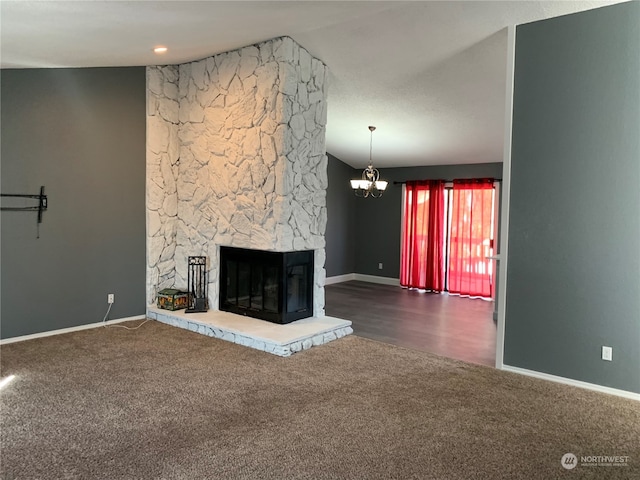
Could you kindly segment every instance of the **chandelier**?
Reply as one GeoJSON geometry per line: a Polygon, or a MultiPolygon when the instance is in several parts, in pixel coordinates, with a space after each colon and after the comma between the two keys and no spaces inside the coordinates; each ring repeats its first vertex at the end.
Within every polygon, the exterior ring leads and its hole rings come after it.
{"type": "Polygon", "coordinates": [[[383,180],[379,180],[379,172],[372,164],[372,141],[373,131],[377,128],[374,126],[368,126],[371,133],[370,144],[370,157],[369,164],[362,174],[361,179],[354,179],[350,181],[352,187],[356,196],[361,197],[368,197],[377,198],[382,196],[389,182],[383,180]]]}

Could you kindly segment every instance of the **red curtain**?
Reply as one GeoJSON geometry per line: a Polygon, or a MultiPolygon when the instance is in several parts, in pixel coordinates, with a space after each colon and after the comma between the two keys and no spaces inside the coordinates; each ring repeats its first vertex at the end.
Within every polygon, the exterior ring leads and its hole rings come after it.
{"type": "Polygon", "coordinates": [[[481,180],[454,180],[451,219],[449,271],[449,292],[472,296],[491,297],[493,292],[494,275],[492,270],[493,266],[492,260],[487,260],[487,256],[493,255],[493,229],[492,218],[493,196],[493,180],[489,179],[481,180]]]}
{"type": "Polygon", "coordinates": [[[441,292],[444,287],[443,263],[444,225],[444,182],[439,180],[432,181],[410,181],[406,183],[404,211],[404,223],[401,254],[401,273],[400,284],[405,287],[422,289],[441,292]]]}

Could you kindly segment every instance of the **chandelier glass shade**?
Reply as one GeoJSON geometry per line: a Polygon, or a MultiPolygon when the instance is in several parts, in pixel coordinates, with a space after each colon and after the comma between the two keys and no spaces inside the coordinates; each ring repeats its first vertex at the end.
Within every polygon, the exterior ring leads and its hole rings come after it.
{"type": "Polygon", "coordinates": [[[363,172],[362,179],[354,179],[350,181],[352,187],[356,192],[361,191],[365,193],[374,193],[374,189],[382,192],[386,189],[388,182],[383,180],[379,180],[379,171],[370,164],[363,172]]]}
{"type": "Polygon", "coordinates": [[[370,158],[369,165],[363,171],[360,179],[352,179],[350,182],[352,188],[356,196],[361,197],[368,197],[377,198],[382,196],[389,182],[379,179],[379,171],[373,167],[372,160],[372,139],[373,131],[377,128],[373,126],[368,126],[371,133],[370,148],[370,158]]]}

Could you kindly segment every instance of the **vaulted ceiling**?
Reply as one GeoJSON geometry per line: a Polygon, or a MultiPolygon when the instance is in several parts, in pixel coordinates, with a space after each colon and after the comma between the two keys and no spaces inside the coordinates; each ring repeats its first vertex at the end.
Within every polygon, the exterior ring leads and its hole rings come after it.
{"type": "Polygon", "coordinates": [[[1,0],[0,5],[1,33],[0,66],[6,68],[95,67],[171,64],[187,62],[287,34],[329,66],[331,72],[326,150],[354,167],[365,167],[369,156],[369,125],[377,126],[373,139],[373,161],[377,167],[493,162],[502,160],[505,106],[507,38],[505,27],[613,4],[618,1],[333,1],[19,1],[1,0]],[[160,57],[151,51],[157,45],[166,45],[170,50],[160,57]]]}

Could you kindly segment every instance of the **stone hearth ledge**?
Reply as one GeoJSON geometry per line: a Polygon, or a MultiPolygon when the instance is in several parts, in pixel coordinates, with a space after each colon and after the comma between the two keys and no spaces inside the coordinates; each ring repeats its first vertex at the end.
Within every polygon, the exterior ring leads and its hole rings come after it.
{"type": "Polygon", "coordinates": [[[283,325],[221,311],[213,310],[203,313],[193,313],[187,314],[184,310],[176,311],[163,310],[150,305],[147,309],[147,317],[166,324],[270,353],[280,356],[287,357],[294,353],[327,343],[353,333],[351,321],[327,316],[307,318],[283,325]]]}

